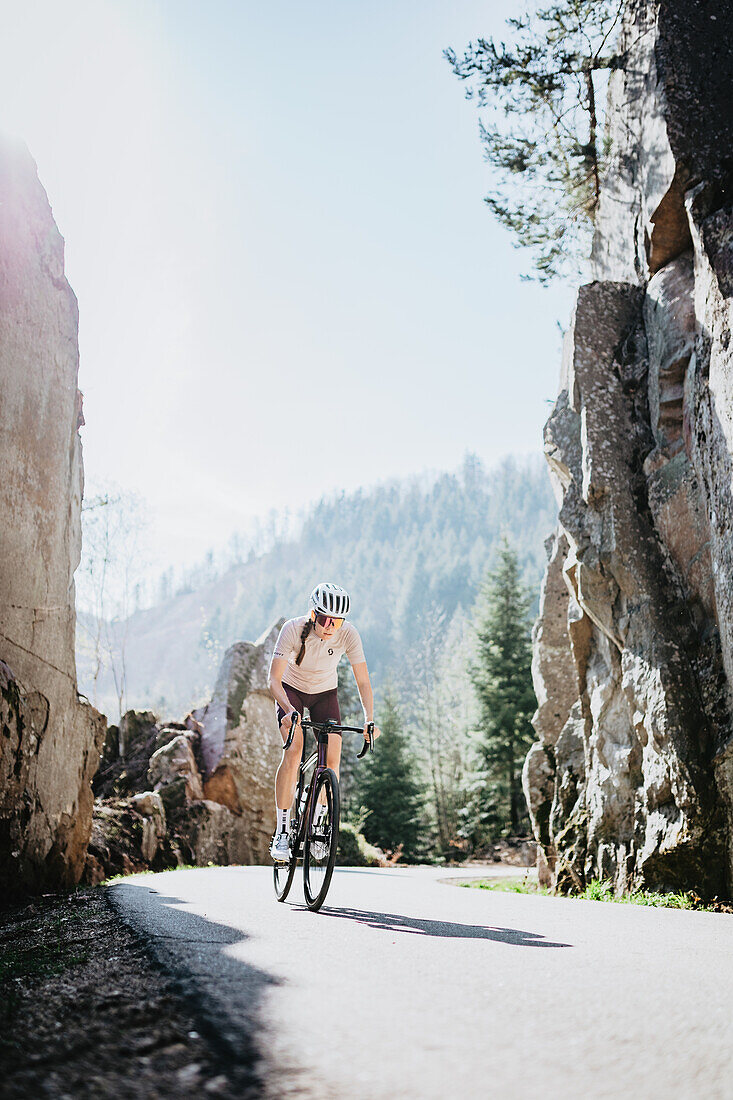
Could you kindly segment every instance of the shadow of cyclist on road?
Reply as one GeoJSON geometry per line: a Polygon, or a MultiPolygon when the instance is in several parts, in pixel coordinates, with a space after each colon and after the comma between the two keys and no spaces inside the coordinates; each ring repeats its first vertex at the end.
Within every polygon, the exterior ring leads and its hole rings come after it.
{"type": "MultiPolygon", "coordinates": [[[[379,930],[449,938],[486,939],[526,947],[567,948],[571,944],[549,941],[539,934],[515,929],[475,925],[433,920],[425,920],[393,914],[386,914],[347,908],[334,908],[325,906],[321,910],[321,915],[351,920],[379,930]]],[[[292,908],[307,911],[305,907],[295,906],[292,908]]]]}

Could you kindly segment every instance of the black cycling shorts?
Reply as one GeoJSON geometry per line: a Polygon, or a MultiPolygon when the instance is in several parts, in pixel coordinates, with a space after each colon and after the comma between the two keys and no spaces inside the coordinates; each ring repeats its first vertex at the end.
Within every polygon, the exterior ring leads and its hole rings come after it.
{"type": "MultiPolygon", "coordinates": [[[[341,719],[337,693],[335,688],[324,692],[311,694],[303,691],[283,682],[282,686],[291,704],[299,713],[302,717],[306,708],[308,709],[310,720],[314,722],[323,722],[331,720],[340,723],[341,719]]],[[[276,703],[278,726],[286,714],[280,705],[276,703]]]]}

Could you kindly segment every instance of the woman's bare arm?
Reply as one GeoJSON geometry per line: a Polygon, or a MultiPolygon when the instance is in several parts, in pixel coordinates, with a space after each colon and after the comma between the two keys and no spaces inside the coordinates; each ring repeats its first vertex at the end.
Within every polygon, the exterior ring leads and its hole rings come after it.
{"type": "Polygon", "coordinates": [[[294,709],[284,690],[282,683],[282,678],[288,663],[286,658],[282,657],[274,657],[271,662],[268,680],[268,688],[271,695],[282,708],[286,716],[290,714],[294,709]]]}
{"type": "MultiPolygon", "coordinates": [[[[374,721],[374,707],[373,692],[366,662],[361,662],[352,666],[353,672],[364,711],[365,726],[374,721]]],[[[378,737],[381,731],[375,725],[374,732],[374,738],[378,737]]]]}

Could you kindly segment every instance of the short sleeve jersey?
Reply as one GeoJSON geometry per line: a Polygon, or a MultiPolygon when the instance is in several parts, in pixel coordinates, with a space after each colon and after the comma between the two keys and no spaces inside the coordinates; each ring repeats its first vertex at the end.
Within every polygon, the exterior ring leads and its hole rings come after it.
{"type": "Polygon", "coordinates": [[[351,623],[347,622],[329,639],[320,639],[313,629],[308,635],[304,657],[300,665],[296,665],[295,660],[301,648],[301,633],[308,619],[304,616],[285,621],[277,639],[272,658],[285,658],[288,662],[283,678],[284,683],[306,693],[314,694],[336,689],[338,681],[337,666],[344,652],[352,666],[363,663],[365,658],[359,633],[351,623]]]}

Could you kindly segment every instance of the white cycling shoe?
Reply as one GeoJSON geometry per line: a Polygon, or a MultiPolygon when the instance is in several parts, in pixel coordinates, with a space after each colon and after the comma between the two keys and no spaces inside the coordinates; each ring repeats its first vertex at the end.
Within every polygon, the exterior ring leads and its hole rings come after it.
{"type": "Polygon", "coordinates": [[[316,840],[311,842],[310,849],[313,858],[319,862],[323,860],[327,857],[329,850],[329,845],[324,841],[316,840]]]}
{"type": "Polygon", "coordinates": [[[288,862],[290,859],[290,852],[287,833],[279,833],[274,836],[270,849],[271,858],[276,862],[288,862]]]}

